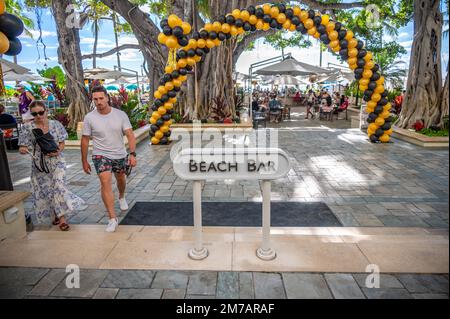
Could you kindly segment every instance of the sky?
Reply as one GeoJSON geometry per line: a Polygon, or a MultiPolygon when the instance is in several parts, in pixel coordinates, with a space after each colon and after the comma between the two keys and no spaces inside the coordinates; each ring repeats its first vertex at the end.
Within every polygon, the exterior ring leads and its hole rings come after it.
{"type": "MultiPolygon", "coordinates": [[[[28,68],[35,72],[46,67],[52,67],[58,65],[57,58],[57,53],[58,43],[55,23],[49,10],[43,10],[42,15],[42,37],[46,47],[46,53],[48,60],[44,60],[44,52],[42,44],[36,45],[39,34],[39,30],[30,30],[33,35],[33,39],[23,33],[20,37],[24,49],[18,57],[18,63],[23,66],[28,68]]],[[[241,73],[248,74],[251,63],[282,55],[280,52],[263,43],[263,39],[259,39],[256,43],[254,50],[244,52],[237,63],[236,70],[241,73]]],[[[307,49],[287,48],[284,53],[291,53],[297,59],[304,62],[315,65],[319,65],[319,41],[313,38],[312,39],[313,46],[307,49]]],[[[408,53],[398,59],[409,64],[411,47],[413,39],[413,23],[399,30],[398,37],[394,38],[385,35],[384,41],[389,41],[393,40],[399,42],[406,49],[408,53]]],[[[121,61],[122,67],[134,70],[141,74],[142,70],[143,58],[138,50],[126,50],[121,52],[121,61]]],[[[107,51],[115,47],[115,42],[114,35],[112,31],[112,24],[108,21],[102,22],[98,48],[99,53],[107,51]]],[[[81,46],[82,54],[91,54],[93,49],[94,39],[91,29],[91,25],[87,24],[80,32],[81,46]]],[[[97,66],[112,69],[117,65],[117,58],[115,54],[97,61],[97,66]]],[[[330,53],[326,52],[323,55],[323,67],[327,67],[329,63],[339,64],[339,60],[330,53]]],[[[443,70],[446,70],[449,57],[448,38],[443,43],[443,70]]],[[[137,41],[133,35],[120,35],[119,44],[137,44],[137,41]]],[[[92,68],[92,60],[83,60],[83,68],[92,68]]],[[[35,12],[28,12],[27,15],[31,18],[36,21],[36,17],[35,12]]],[[[12,57],[8,57],[3,57],[12,61],[12,57]]]]}

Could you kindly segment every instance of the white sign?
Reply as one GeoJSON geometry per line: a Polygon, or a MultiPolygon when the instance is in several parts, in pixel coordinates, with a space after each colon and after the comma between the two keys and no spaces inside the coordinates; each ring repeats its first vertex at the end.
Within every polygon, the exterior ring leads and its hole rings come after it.
{"type": "Polygon", "coordinates": [[[222,180],[226,179],[239,180],[274,180],[284,177],[290,171],[290,163],[287,154],[282,150],[275,148],[243,148],[229,149],[225,148],[213,149],[186,149],[181,151],[175,158],[173,162],[173,167],[176,174],[181,178],[185,180],[222,180]]]}

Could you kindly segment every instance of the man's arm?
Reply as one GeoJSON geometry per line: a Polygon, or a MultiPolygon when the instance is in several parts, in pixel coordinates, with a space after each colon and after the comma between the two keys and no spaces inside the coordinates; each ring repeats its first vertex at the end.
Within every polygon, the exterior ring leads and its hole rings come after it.
{"type": "Polygon", "coordinates": [[[88,151],[90,139],[90,137],[88,136],[83,135],[81,141],[81,153],[83,170],[84,170],[86,174],[90,174],[91,172],[91,168],[87,160],[88,151]]]}
{"type": "Polygon", "coordinates": [[[35,97],[29,92],[27,90],[26,95],[31,101],[35,101],[35,97]]]}
{"type": "MultiPolygon", "coordinates": [[[[134,153],[136,150],[136,139],[134,133],[132,129],[127,129],[126,131],[125,129],[125,134],[128,140],[129,151],[130,153],[134,153]]],[[[137,162],[136,163],[136,159],[132,154],[130,157],[130,165],[133,167],[135,167],[137,162]]]]}

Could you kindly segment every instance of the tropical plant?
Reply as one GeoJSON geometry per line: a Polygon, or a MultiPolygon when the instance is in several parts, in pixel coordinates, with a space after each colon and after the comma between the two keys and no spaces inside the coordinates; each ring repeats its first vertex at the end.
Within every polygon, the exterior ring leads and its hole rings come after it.
{"type": "Polygon", "coordinates": [[[209,118],[213,119],[217,122],[219,123],[224,121],[224,120],[232,117],[231,113],[224,97],[219,96],[214,98],[213,99],[213,106],[212,106],[210,111],[209,118]]]}

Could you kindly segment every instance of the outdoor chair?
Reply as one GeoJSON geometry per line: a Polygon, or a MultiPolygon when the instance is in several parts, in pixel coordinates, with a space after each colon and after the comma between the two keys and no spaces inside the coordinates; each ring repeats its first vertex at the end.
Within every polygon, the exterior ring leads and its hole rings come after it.
{"type": "Polygon", "coordinates": [[[350,102],[346,101],[336,110],[337,120],[339,120],[339,114],[345,112],[345,120],[348,120],[348,111],[349,103],[350,102]]]}
{"type": "Polygon", "coordinates": [[[15,150],[19,149],[18,142],[20,133],[17,122],[12,124],[0,124],[0,129],[4,131],[4,136],[5,144],[8,150],[15,150]]]}
{"type": "Polygon", "coordinates": [[[287,106],[283,108],[282,113],[282,119],[285,120],[289,119],[290,121],[291,117],[291,108],[287,106]]]}
{"type": "Polygon", "coordinates": [[[258,129],[261,124],[266,128],[267,126],[266,119],[266,114],[263,112],[254,112],[253,115],[253,125],[254,129],[258,129]]]}

